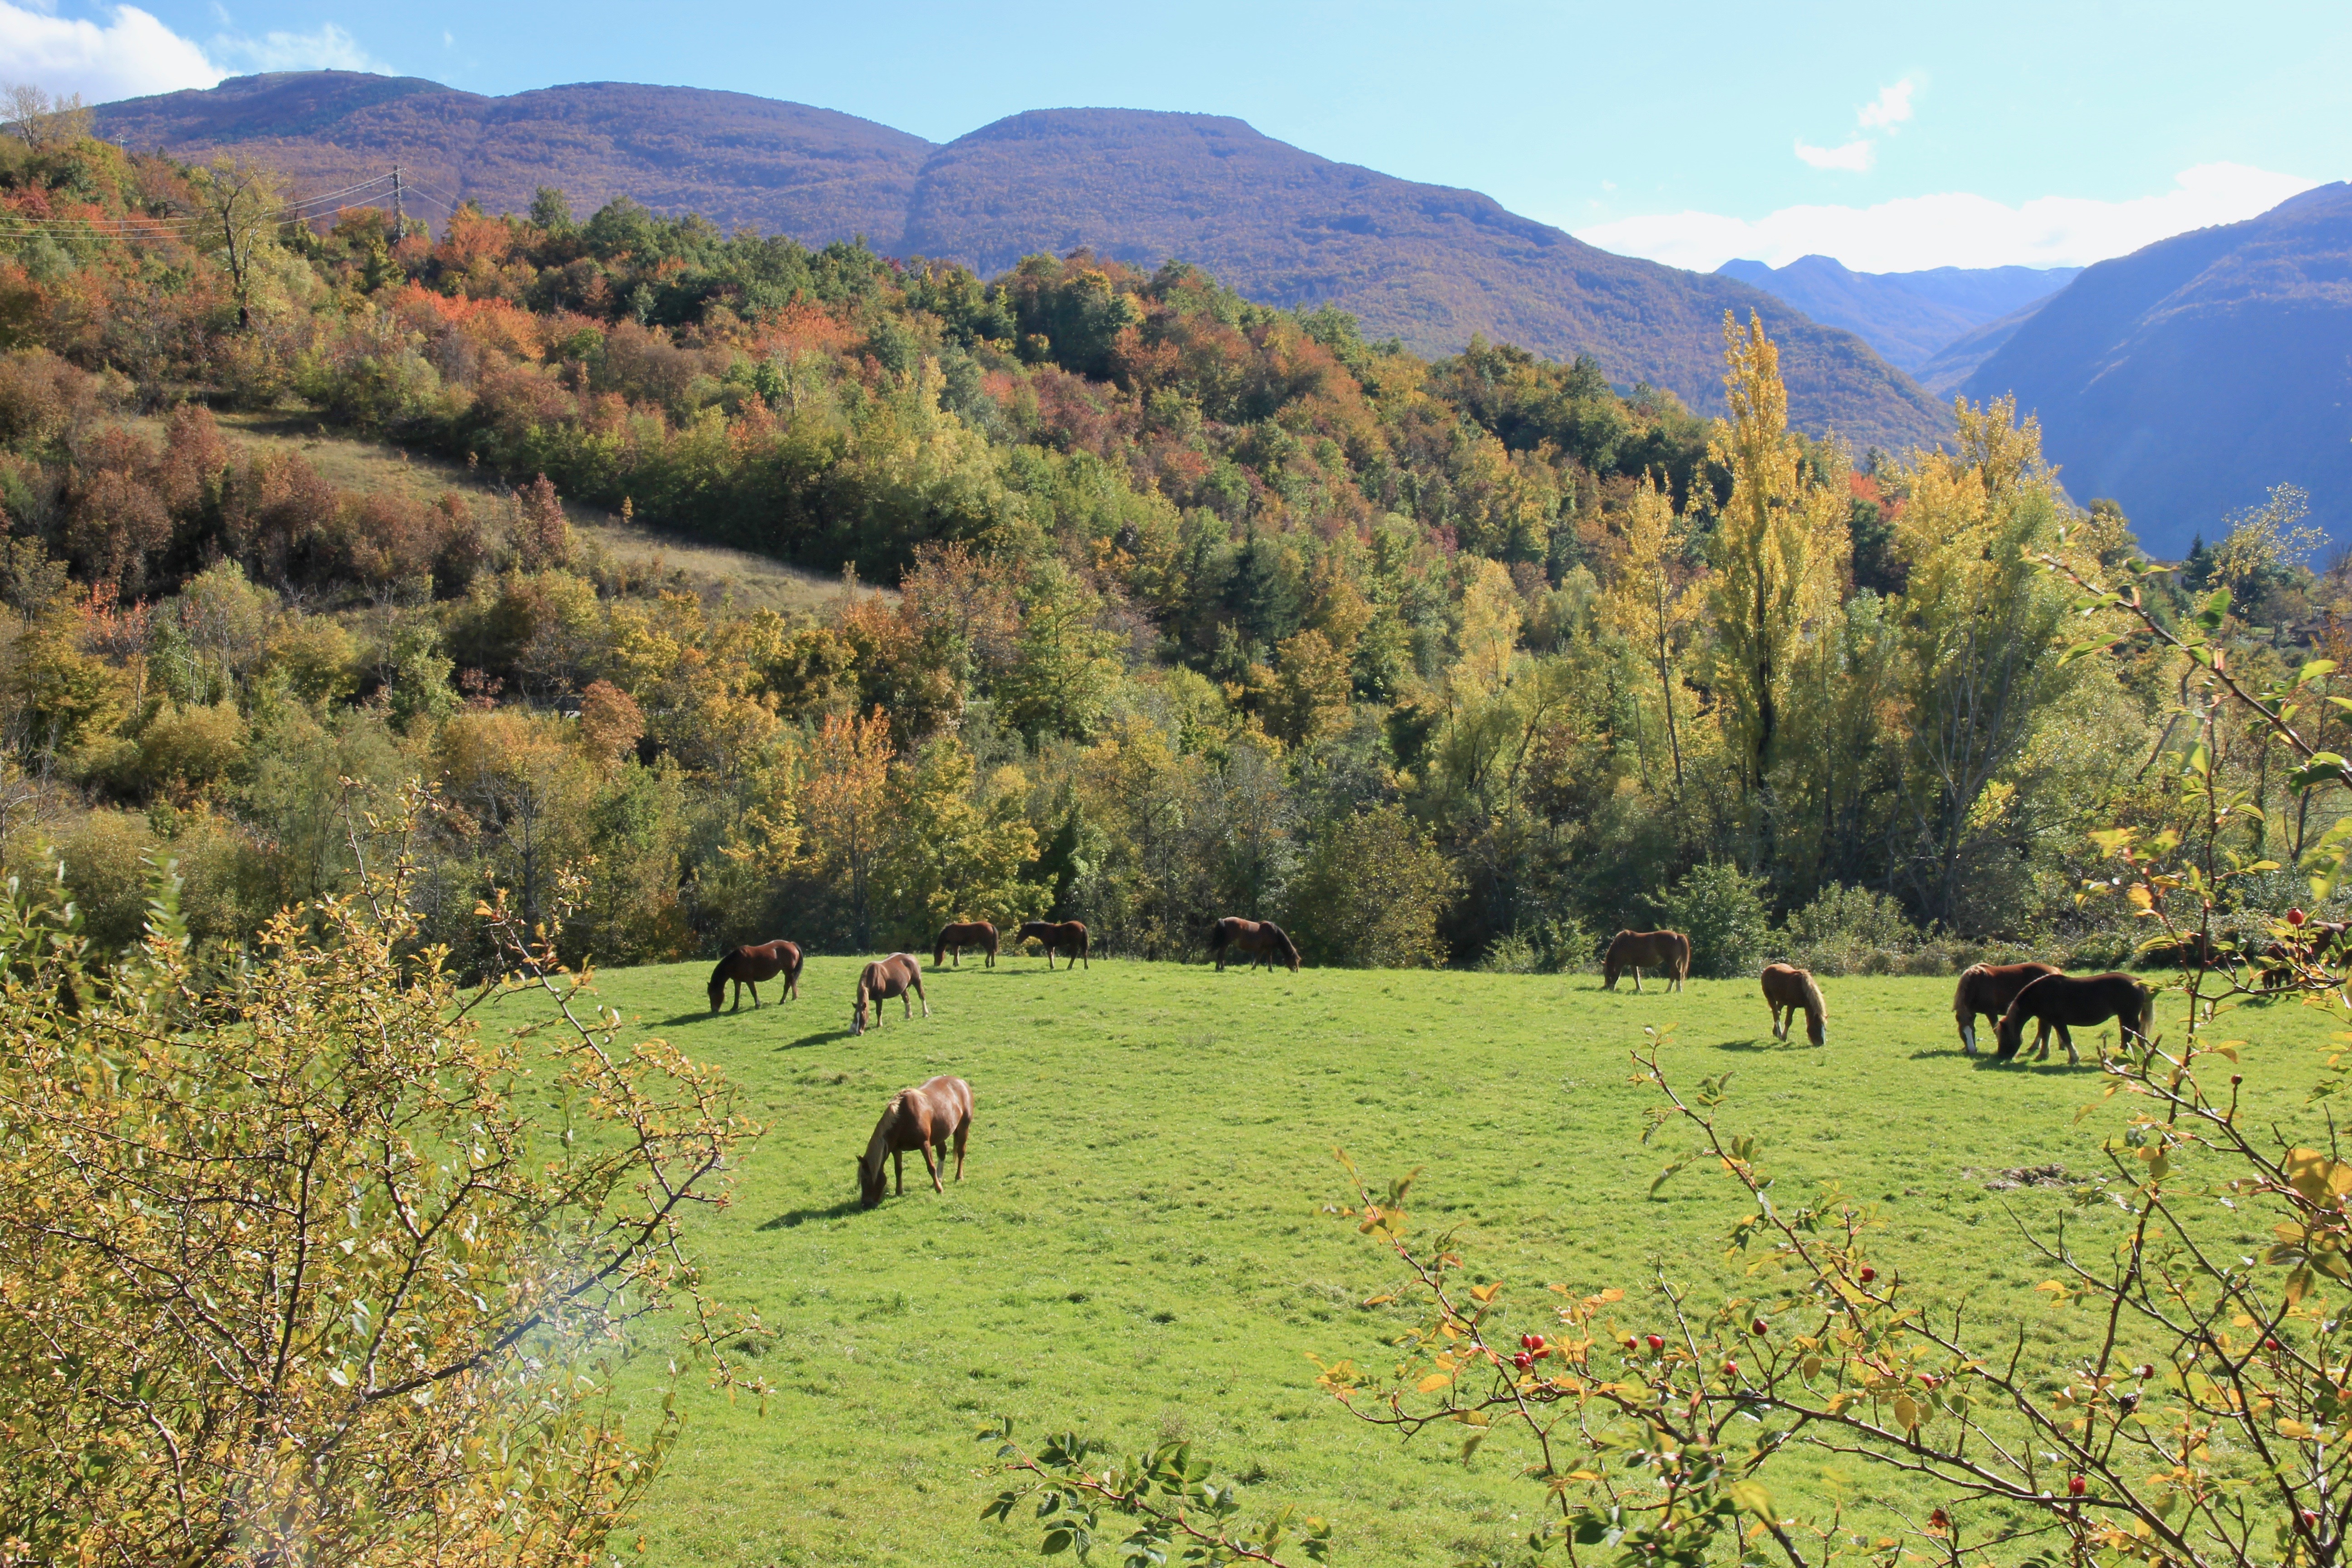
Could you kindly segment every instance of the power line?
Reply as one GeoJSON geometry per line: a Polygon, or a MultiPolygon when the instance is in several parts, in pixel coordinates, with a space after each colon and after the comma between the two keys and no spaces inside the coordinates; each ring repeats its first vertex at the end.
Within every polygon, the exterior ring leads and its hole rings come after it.
{"type": "MultiPolygon", "coordinates": [[[[121,218],[37,218],[20,214],[0,212],[0,226],[12,226],[73,237],[128,237],[147,235],[181,237],[218,226],[222,220],[214,215],[133,216],[121,218]]],[[[283,225],[321,216],[352,196],[397,182],[394,174],[373,177],[336,190],[295,199],[274,209],[274,219],[254,219],[283,225]]]]}

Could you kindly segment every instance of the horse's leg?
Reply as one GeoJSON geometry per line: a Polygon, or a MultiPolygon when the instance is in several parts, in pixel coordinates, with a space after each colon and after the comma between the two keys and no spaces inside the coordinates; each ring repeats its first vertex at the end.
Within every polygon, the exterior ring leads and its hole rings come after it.
{"type": "Polygon", "coordinates": [[[2065,1025],[2060,1024],[2057,1030],[2059,1039],[2065,1048],[2070,1065],[2080,1065],[2079,1054],[2071,1038],[2071,1035],[2065,1025]]]}
{"type": "Polygon", "coordinates": [[[940,1136],[940,1158],[935,1160],[932,1143],[927,1141],[920,1147],[926,1169],[933,1183],[935,1192],[943,1193],[943,1187],[940,1181],[940,1165],[943,1162],[945,1136],[943,1131],[940,1136]]]}
{"type": "Polygon", "coordinates": [[[749,983],[751,993],[753,997],[755,1011],[761,1005],[761,999],[758,993],[756,982],[749,983]]]}
{"type": "Polygon", "coordinates": [[[923,1016],[927,1018],[931,1016],[919,977],[913,982],[913,987],[916,996],[922,999],[923,1016]]]}
{"type": "Polygon", "coordinates": [[[956,1179],[959,1183],[962,1180],[966,1147],[971,1120],[967,1116],[955,1129],[953,1141],[956,1158],[956,1179]]]}
{"type": "Polygon", "coordinates": [[[1643,988],[1642,969],[1638,966],[1634,966],[1632,971],[1635,984],[1636,994],[1642,994],[1643,988]]]}
{"type": "Polygon", "coordinates": [[[897,1195],[903,1195],[903,1150],[893,1151],[897,1183],[897,1195]]]}

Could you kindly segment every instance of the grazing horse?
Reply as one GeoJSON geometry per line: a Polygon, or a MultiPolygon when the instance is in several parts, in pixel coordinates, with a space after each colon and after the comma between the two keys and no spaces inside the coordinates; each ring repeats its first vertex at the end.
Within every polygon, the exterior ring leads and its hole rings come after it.
{"type": "Polygon", "coordinates": [[[1762,993],[1772,1013],[1775,1037],[1786,1040],[1797,1012],[1801,1008],[1807,1019],[1809,1041],[1815,1046],[1825,1045],[1826,1006],[1822,993],[1809,971],[1783,963],[1766,965],[1761,975],[1762,993]]]}
{"type": "Polygon", "coordinates": [[[1627,930],[1616,933],[1604,955],[1604,989],[1613,990],[1622,972],[1632,971],[1637,994],[1642,992],[1642,971],[1646,968],[1663,971],[1668,977],[1671,989],[1681,991],[1691,963],[1691,945],[1686,934],[1667,931],[1639,932],[1627,930]]]}
{"type": "Polygon", "coordinates": [[[2023,987],[2042,978],[2062,973],[2056,966],[2038,961],[2002,965],[1978,963],[1968,968],[1959,975],[1952,1008],[1965,1055],[1976,1055],[1977,1045],[1975,1021],[1979,1013],[1997,1025],[2023,987]]]}
{"type": "Polygon", "coordinates": [[[803,965],[803,952],[793,942],[779,940],[761,944],[741,946],[720,958],[707,985],[711,1013],[719,1013],[728,982],[735,982],[734,1005],[739,1009],[742,991],[747,985],[751,988],[756,1010],[761,1005],[756,984],[782,975],[784,996],[797,999],[797,983],[803,965]]]}
{"type": "Polygon", "coordinates": [[[885,1156],[895,1160],[898,1194],[903,1195],[903,1153],[919,1149],[937,1192],[944,1193],[940,1176],[951,1139],[956,1158],[956,1180],[961,1183],[972,1113],[972,1098],[969,1085],[958,1077],[940,1076],[893,1095],[877,1123],[857,1164],[861,1205],[868,1209],[880,1204],[886,1194],[885,1156]]]}
{"type": "Polygon", "coordinates": [[[2307,921],[2289,939],[2266,944],[2257,956],[2263,991],[2305,984],[2304,971],[2340,963],[2352,942],[2347,942],[2347,932],[2352,932],[2352,925],[2340,921],[2307,921]]]}
{"type": "Polygon", "coordinates": [[[2099,1024],[2114,1018],[2124,1038],[2146,1040],[2151,1032],[2156,994],[2131,976],[2117,972],[2085,977],[2045,975],[2021,989],[1997,1024],[1997,1060],[2007,1061],[2018,1055],[2027,1021],[2039,1021],[2040,1058],[2048,1060],[2050,1034],[2054,1027],[2072,1064],[2081,1060],[2069,1035],[2069,1026],[2099,1024]]]}
{"type": "Polygon", "coordinates": [[[1257,921],[1237,917],[1224,917],[1214,922],[1209,943],[1218,973],[1224,968],[1228,946],[1251,957],[1251,968],[1279,960],[1286,963],[1290,972],[1297,973],[1300,966],[1300,958],[1293,940],[1273,921],[1257,921]]]}
{"type": "Polygon", "coordinates": [[[1049,969],[1057,952],[1070,962],[1067,966],[1075,966],[1083,960],[1090,970],[1089,938],[1086,926],[1081,921],[1071,921],[1060,922],[1027,921],[1019,927],[1016,941],[1024,942],[1034,940],[1045,945],[1049,969]]]}
{"type": "Polygon", "coordinates": [[[950,923],[941,929],[935,943],[934,970],[946,964],[951,950],[958,968],[961,948],[967,945],[984,948],[987,966],[993,967],[999,952],[999,941],[997,930],[992,923],[982,921],[965,923],[950,923]]]}
{"type": "Polygon", "coordinates": [[[882,1024],[879,1004],[894,996],[902,1000],[903,1016],[911,1017],[915,999],[922,999],[923,1016],[931,1016],[922,985],[919,961],[911,954],[899,952],[865,965],[859,978],[853,1015],[852,1035],[862,1036],[866,1026],[869,1001],[874,1005],[874,1021],[877,1029],[882,1024]]]}

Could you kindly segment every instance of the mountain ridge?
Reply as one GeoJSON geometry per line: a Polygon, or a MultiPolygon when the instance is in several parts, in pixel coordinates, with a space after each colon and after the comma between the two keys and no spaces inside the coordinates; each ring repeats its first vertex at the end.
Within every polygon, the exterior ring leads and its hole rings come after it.
{"type": "Polygon", "coordinates": [[[624,194],[661,213],[697,212],[729,228],[747,222],[814,245],[861,235],[884,253],[959,260],[990,274],[1027,254],[1087,247],[1144,266],[1181,258],[1263,303],[1336,306],[1357,314],[1370,336],[1399,338],[1419,353],[1451,353],[1476,335],[1504,339],[1557,359],[1590,352],[1616,383],[1665,386],[1702,411],[1718,411],[1721,318],[1757,312],[1780,342],[1793,416],[1805,429],[1897,449],[1938,439],[1948,423],[1941,406],[1860,339],[1748,284],[1604,252],[1467,190],[1411,183],[1281,143],[1233,117],[1097,109],[1024,110],[940,145],[838,111],[702,89],[593,82],[489,99],[416,79],[322,71],[233,79],[222,87],[101,106],[100,132],[188,157],[232,150],[268,159],[310,184],[344,185],[397,161],[444,198],[478,199],[489,210],[523,210],[539,184],[555,184],[591,206],[624,194]]]}
{"type": "Polygon", "coordinates": [[[1891,363],[1916,376],[1943,351],[1982,328],[2055,294],[2083,269],[2074,268],[2043,268],[2011,267],[1983,268],[1942,268],[1898,273],[1857,273],[1826,255],[1808,255],[1776,269],[1759,261],[1735,258],[1717,268],[1718,275],[1734,277],[1775,294],[1825,324],[1843,328],[1862,337],[1891,363]]]}

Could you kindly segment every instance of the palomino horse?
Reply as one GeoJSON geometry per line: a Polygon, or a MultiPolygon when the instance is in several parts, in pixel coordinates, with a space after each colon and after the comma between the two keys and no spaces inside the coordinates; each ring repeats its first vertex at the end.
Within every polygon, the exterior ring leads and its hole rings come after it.
{"type": "Polygon", "coordinates": [[[993,923],[983,921],[950,923],[941,929],[935,943],[934,970],[946,963],[951,952],[959,968],[961,947],[968,945],[984,949],[987,966],[993,967],[999,952],[998,932],[993,923]]]}
{"type": "Polygon", "coordinates": [[[1228,946],[1251,957],[1253,969],[1262,963],[1285,962],[1293,973],[1300,968],[1300,957],[1294,942],[1279,926],[1271,921],[1257,921],[1237,917],[1224,917],[1214,922],[1209,943],[1218,973],[1224,968],[1228,946]]]}
{"type": "Polygon", "coordinates": [[[1997,1024],[1997,1060],[2007,1061],[2018,1055],[2027,1021],[2039,1021],[2040,1059],[2048,1059],[2050,1034],[2054,1027],[2072,1064],[2081,1060],[2070,1037],[2069,1026],[2087,1026],[2116,1019],[2122,1037],[2146,1041],[2152,1029],[2156,994],[2133,977],[2117,972],[2086,977],[2046,975],[2022,988],[1997,1024]]]}
{"type": "Polygon", "coordinates": [[[711,1013],[719,1012],[728,982],[735,982],[734,1005],[739,1008],[742,991],[747,985],[751,988],[756,1010],[761,1005],[756,984],[782,975],[784,996],[797,999],[797,983],[803,965],[803,952],[791,942],[779,940],[761,944],[741,946],[719,959],[707,986],[711,1013]]]}
{"type": "Polygon", "coordinates": [[[1616,933],[1604,955],[1604,989],[1613,990],[1622,972],[1632,971],[1637,994],[1642,992],[1642,971],[1646,968],[1662,971],[1668,976],[1671,989],[1681,991],[1691,963],[1691,945],[1686,934],[1667,931],[1639,932],[1627,930],[1616,933]]]}
{"type": "Polygon", "coordinates": [[[2062,973],[2056,966],[2039,961],[2000,965],[1979,963],[1967,968],[1958,978],[1952,1008],[1965,1055],[1976,1055],[1977,1046],[1975,1021],[1979,1014],[1997,1024],[2021,990],[2037,980],[2062,973]]]}
{"type": "Polygon", "coordinates": [[[940,1076],[892,1096],[857,1163],[861,1205],[868,1209],[878,1205],[886,1194],[885,1157],[895,1161],[898,1194],[903,1196],[903,1154],[909,1150],[920,1150],[936,1191],[944,1193],[940,1176],[951,1139],[956,1158],[956,1180],[961,1183],[972,1113],[972,1098],[969,1085],[958,1077],[940,1076]]]}
{"type": "Polygon", "coordinates": [[[1090,970],[1088,932],[1082,922],[1070,921],[1062,922],[1029,921],[1019,926],[1016,942],[1036,941],[1045,946],[1050,971],[1056,952],[1069,961],[1070,967],[1084,960],[1090,970]]]}
{"type": "Polygon", "coordinates": [[[866,1026],[869,1002],[873,1003],[875,1026],[881,1026],[880,1003],[894,997],[902,999],[903,1016],[911,1018],[915,999],[922,999],[923,1016],[930,1016],[922,984],[919,961],[911,954],[899,952],[865,965],[859,977],[853,1014],[853,1036],[862,1036],[866,1026]]]}
{"type": "Polygon", "coordinates": [[[1809,1041],[1815,1046],[1825,1045],[1826,1006],[1822,994],[1809,971],[1777,962],[1765,967],[1761,975],[1762,993],[1772,1012],[1775,1037],[1786,1040],[1797,1012],[1801,1008],[1807,1019],[1809,1041]]]}

